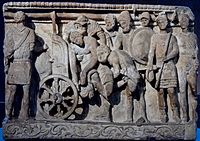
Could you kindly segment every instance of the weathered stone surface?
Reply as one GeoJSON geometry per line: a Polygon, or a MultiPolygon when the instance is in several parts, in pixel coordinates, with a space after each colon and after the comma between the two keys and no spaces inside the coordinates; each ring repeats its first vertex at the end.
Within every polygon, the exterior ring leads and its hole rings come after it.
{"type": "Polygon", "coordinates": [[[198,52],[197,38],[193,31],[194,15],[188,7],[170,6],[140,5],[96,4],[57,2],[10,2],[4,4],[5,34],[4,52],[6,89],[6,116],[4,122],[4,135],[6,139],[21,139],[25,138],[56,139],[130,139],[162,139],[166,140],[183,139],[195,139],[196,121],[196,87],[197,69],[199,64],[197,56],[198,52]]]}

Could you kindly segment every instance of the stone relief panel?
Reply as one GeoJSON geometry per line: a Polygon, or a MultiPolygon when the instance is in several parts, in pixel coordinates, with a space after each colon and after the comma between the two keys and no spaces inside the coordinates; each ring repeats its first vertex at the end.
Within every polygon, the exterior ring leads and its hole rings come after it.
{"type": "MultiPolygon", "coordinates": [[[[6,99],[6,116],[4,120],[5,125],[16,120],[26,122],[33,118],[34,124],[45,120],[53,123],[57,121],[62,122],[81,121],[80,124],[89,122],[93,124],[97,122],[114,124],[118,129],[118,123],[135,125],[159,125],[175,124],[177,129],[181,131],[181,136],[185,131],[180,130],[178,125],[183,126],[190,123],[194,124],[196,120],[196,109],[197,105],[196,94],[196,85],[197,71],[199,63],[197,56],[198,52],[197,37],[193,30],[194,20],[194,16],[189,8],[185,7],[160,6],[124,5],[106,5],[96,4],[66,3],[29,2],[25,3],[6,3],[4,6],[5,30],[4,55],[6,82],[6,89],[5,93],[6,99]],[[85,11],[89,6],[91,9],[85,11]]],[[[4,131],[8,134],[7,128],[10,128],[10,124],[4,131]]],[[[137,128],[138,132],[143,133],[145,132],[137,128]]],[[[145,131],[145,126],[140,129],[145,131]]],[[[101,129],[104,133],[107,129],[101,129]]],[[[159,129],[155,126],[155,131],[159,129]]]]}

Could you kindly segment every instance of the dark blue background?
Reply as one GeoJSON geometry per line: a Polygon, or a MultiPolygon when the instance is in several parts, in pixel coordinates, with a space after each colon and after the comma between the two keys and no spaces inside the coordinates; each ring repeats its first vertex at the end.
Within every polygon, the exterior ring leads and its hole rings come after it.
{"type": "MultiPolygon", "coordinates": [[[[136,4],[152,4],[169,5],[186,6],[190,7],[196,17],[195,22],[195,32],[200,39],[200,0],[122,0],[124,1],[120,0],[75,0],[72,2],[77,2],[96,3],[116,3],[121,4],[125,3],[136,4]]],[[[0,40],[0,128],[1,126],[1,122],[4,117],[5,114],[4,109],[4,94],[4,76],[3,57],[3,46],[4,32],[3,13],[1,9],[0,22],[0,35],[1,33],[0,40]]],[[[199,97],[198,95],[198,100],[200,103],[200,86],[198,88],[199,97]]],[[[198,105],[197,111],[199,111],[198,114],[200,118],[200,105],[198,105]]],[[[3,4],[3,3],[11,1],[1,0],[1,8],[3,4]]],[[[200,128],[200,120],[198,120],[198,128],[200,128]]],[[[58,0],[46,0],[49,1],[55,2],[58,0]]],[[[24,1],[22,0],[12,0],[15,1],[24,1]]],[[[30,0],[33,1],[40,1],[38,0],[30,0]]],[[[199,44],[200,46],[200,41],[199,44]]],[[[200,83],[198,84],[199,85],[200,85],[200,83]]],[[[39,0],[41,1],[43,0],[39,0]]],[[[61,1],[63,0],[59,0],[61,1]]],[[[200,79],[200,76],[199,77],[200,79]]]]}

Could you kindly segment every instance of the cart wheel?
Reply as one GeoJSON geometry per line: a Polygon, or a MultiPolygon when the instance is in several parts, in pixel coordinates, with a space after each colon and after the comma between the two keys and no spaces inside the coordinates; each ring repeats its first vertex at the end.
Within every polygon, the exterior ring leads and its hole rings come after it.
{"type": "Polygon", "coordinates": [[[59,75],[55,74],[57,75],[52,75],[48,76],[41,81],[40,86],[38,100],[38,109],[43,116],[44,117],[48,119],[66,119],[72,114],[76,107],[78,103],[78,94],[77,89],[73,82],[68,78],[63,75],[59,75]]]}

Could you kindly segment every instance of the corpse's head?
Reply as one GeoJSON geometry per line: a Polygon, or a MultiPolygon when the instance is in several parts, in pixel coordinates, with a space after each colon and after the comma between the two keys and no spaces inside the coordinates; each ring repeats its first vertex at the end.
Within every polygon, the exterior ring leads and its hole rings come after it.
{"type": "Polygon", "coordinates": [[[89,20],[86,16],[82,15],[81,16],[80,15],[74,23],[74,25],[77,31],[84,35],[85,34],[87,33],[87,27],[89,20]]]}
{"type": "Polygon", "coordinates": [[[97,53],[98,61],[101,63],[106,63],[108,59],[109,53],[110,55],[110,51],[109,47],[108,47],[105,45],[101,45],[97,47],[97,53]]]}
{"type": "Polygon", "coordinates": [[[70,33],[69,38],[71,42],[81,47],[84,45],[83,35],[77,31],[74,31],[70,33]]]}

